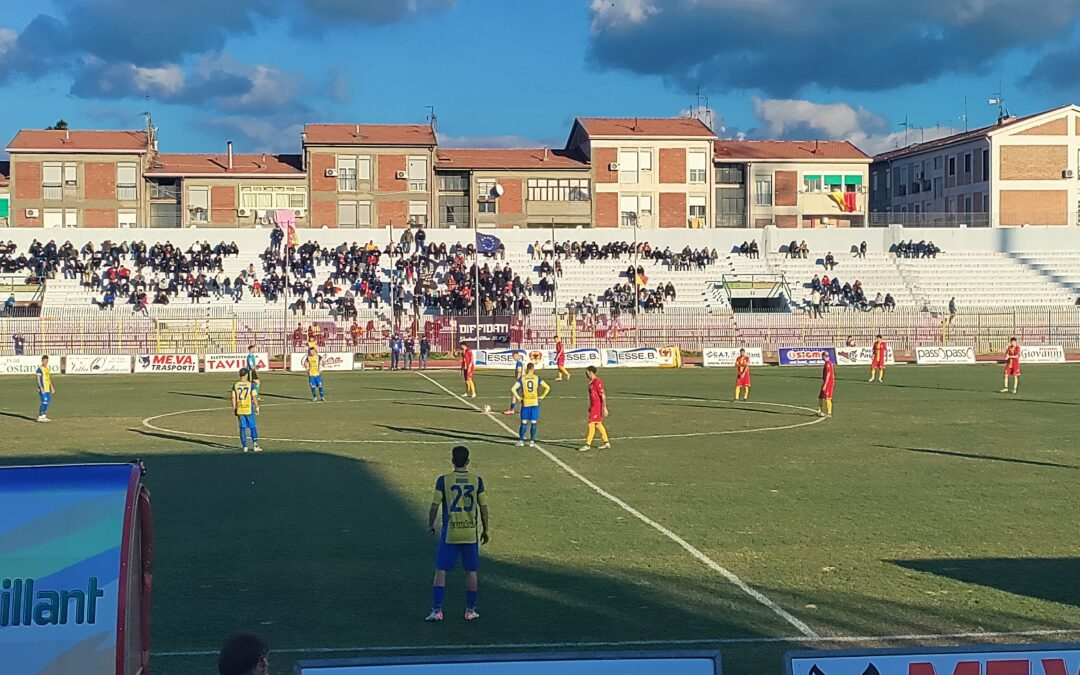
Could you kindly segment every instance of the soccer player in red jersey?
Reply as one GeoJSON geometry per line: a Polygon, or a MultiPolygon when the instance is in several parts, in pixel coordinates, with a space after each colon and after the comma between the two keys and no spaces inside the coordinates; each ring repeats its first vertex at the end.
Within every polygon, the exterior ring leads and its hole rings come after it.
{"type": "Polygon", "coordinates": [[[878,382],[883,382],[888,346],[880,334],[877,334],[872,349],[871,378],[867,381],[873,383],[876,375],[878,382]]]}
{"type": "Polygon", "coordinates": [[[476,399],[476,393],[474,381],[475,363],[473,353],[471,349],[468,345],[463,345],[462,356],[460,367],[465,382],[466,388],[465,396],[470,396],[476,399]]]}
{"type": "Polygon", "coordinates": [[[1004,375],[1004,387],[1000,393],[1009,393],[1009,377],[1013,376],[1012,394],[1017,393],[1021,369],[1020,365],[1021,351],[1016,338],[1012,337],[1005,353],[1006,361],[1004,375]]]}
{"type": "Polygon", "coordinates": [[[749,393],[751,385],[750,369],[750,359],[745,353],[745,349],[740,349],[739,354],[735,362],[736,372],[735,400],[748,400],[749,393]]]}
{"type": "Polygon", "coordinates": [[[566,358],[565,348],[560,338],[557,338],[555,343],[556,355],[556,365],[559,373],[555,381],[560,381],[565,380],[570,381],[571,375],[565,366],[566,358]]]}
{"type": "Polygon", "coordinates": [[[832,409],[832,403],[835,381],[835,367],[826,351],[822,356],[824,362],[822,373],[822,384],[819,393],[819,402],[818,417],[831,417],[832,409]]]}
{"type": "Polygon", "coordinates": [[[596,431],[600,433],[602,441],[601,449],[607,449],[611,447],[603,419],[609,415],[606,403],[606,394],[603,382],[597,375],[597,370],[595,366],[589,366],[586,370],[586,375],[589,381],[588,433],[585,445],[579,449],[583,452],[590,450],[596,431]]]}

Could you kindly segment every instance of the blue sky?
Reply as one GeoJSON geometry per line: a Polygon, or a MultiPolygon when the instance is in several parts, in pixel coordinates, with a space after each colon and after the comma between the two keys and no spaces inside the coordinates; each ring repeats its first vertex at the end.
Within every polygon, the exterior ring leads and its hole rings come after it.
{"type": "Polygon", "coordinates": [[[910,142],[962,128],[965,95],[971,127],[992,122],[997,111],[986,103],[1001,81],[1010,111],[1024,114],[1080,100],[1080,4],[1074,0],[1041,0],[1038,12],[1014,0],[907,0],[904,4],[861,0],[470,0],[187,0],[177,3],[148,3],[143,0],[6,0],[0,19],[0,136],[66,119],[73,128],[139,128],[141,111],[152,110],[164,151],[215,151],[231,138],[241,151],[296,150],[303,122],[424,122],[428,105],[435,106],[444,145],[518,146],[563,144],[574,116],[672,116],[692,108],[697,89],[708,98],[715,130],[723,136],[849,139],[871,152],[903,143],[905,117],[919,128],[908,133],[910,142]]]}

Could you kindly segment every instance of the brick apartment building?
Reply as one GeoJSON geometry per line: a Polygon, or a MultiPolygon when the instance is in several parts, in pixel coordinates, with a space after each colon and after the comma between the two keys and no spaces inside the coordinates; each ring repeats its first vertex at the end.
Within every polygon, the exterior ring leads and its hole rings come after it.
{"type": "Polygon", "coordinates": [[[301,228],[358,228],[407,226],[500,228],[603,227],[674,228],[857,227],[869,224],[1076,225],[1080,216],[1080,108],[1072,105],[880,155],[872,160],[847,141],[720,141],[704,123],[694,118],[577,118],[564,149],[440,149],[431,125],[311,124],[304,128],[300,154],[233,154],[231,142],[223,154],[171,154],[158,152],[156,131],[23,130],[8,144],[9,164],[0,163],[0,227],[252,227],[271,224],[282,214],[301,228]]]}
{"type": "Polygon", "coordinates": [[[715,155],[716,227],[860,227],[865,225],[868,175],[871,158],[847,141],[718,140],[714,143],[715,155]]]}
{"type": "Polygon", "coordinates": [[[1080,225],[1080,106],[1070,105],[1024,117],[1006,118],[993,125],[877,155],[871,166],[871,224],[999,226],[1080,225]]]}

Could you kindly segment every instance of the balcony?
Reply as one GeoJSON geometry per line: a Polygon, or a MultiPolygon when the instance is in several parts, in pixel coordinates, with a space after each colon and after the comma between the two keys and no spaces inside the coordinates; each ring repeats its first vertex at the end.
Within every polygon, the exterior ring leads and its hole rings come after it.
{"type": "Polygon", "coordinates": [[[117,186],[117,201],[136,201],[138,197],[138,191],[136,186],[132,185],[128,186],[117,186]]]}
{"type": "Polygon", "coordinates": [[[63,199],[63,188],[59,185],[43,185],[43,200],[59,200],[63,199]]]}

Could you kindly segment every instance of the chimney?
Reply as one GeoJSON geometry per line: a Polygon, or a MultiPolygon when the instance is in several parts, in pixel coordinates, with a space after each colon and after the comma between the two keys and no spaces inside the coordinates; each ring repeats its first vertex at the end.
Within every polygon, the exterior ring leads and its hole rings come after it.
{"type": "Polygon", "coordinates": [[[233,143],[230,139],[227,143],[227,153],[228,157],[227,162],[227,168],[231,171],[234,167],[234,162],[233,143]]]}
{"type": "Polygon", "coordinates": [[[548,159],[548,149],[545,145],[544,149],[542,161],[546,162],[548,159]]]}
{"type": "Polygon", "coordinates": [[[70,142],[70,130],[65,128],[65,142],[70,142]]]}
{"type": "Polygon", "coordinates": [[[360,125],[356,124],[355,126],[354,137],[360,138],[360,125]]]}
{"type": "Polygon", "coordinates": [[[301,139],[302,143],[301,150],[301,170],[307,172],[307,154],[306,150],[307,138],[307,132],[303,131],[301,134],[301,139]]]}

